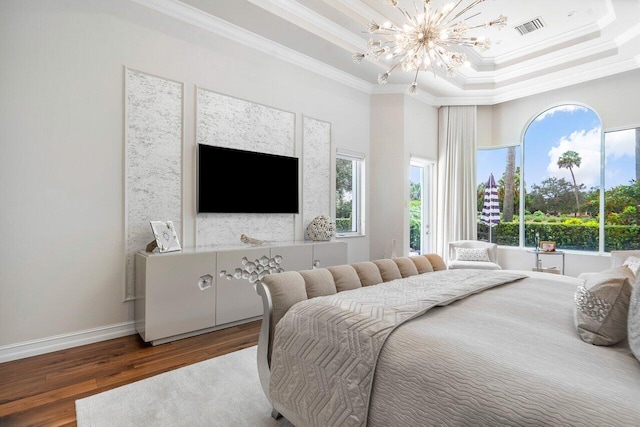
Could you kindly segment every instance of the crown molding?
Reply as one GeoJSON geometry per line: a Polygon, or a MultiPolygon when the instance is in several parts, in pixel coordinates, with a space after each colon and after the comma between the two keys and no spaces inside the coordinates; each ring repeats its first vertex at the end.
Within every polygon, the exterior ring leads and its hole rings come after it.
{"type": "Polygon", "coordinates": [[[520,88],[497,95],[493,97],[493,103],[496,104],[516,99],[570,86],[629,71],[640,68],[640,62],[635,58],[625,60],[594,67],[592,63],[584,66],[579,70],[573,69],[562,73],[562,75],[550,79],[551,76],[547,75],[537,78],[538,83],[531,81],[526,82],[520,85],[520,88]]]}
{"type": "Polygon", "coordinates": [[[408,85],[394,84],[386,84],[382,85],[374,85],[372,92],[373,95],[384,94],[402,94],[413,97],[412,98],[429,105],[435,106],[438,105],[435,97],[427,92],[419,88],[418,89],[415,95],[412,96],[407,94],[408,85]]]}
{"type": "Polygon", "coordinates": [[[133,2],[173,18],[197,27],[201,29],[228,39],[287,62],[365,93],[371,94],[373,85],[366,81],[291,49],[209,14],[177,0],[129,0],[133,2]]]}
{"type": "MultiPolygon", "coordinates": [[[[618,44],[613,41],[609,41],[601,43],[588,45],[579,50],[559,51],[548,55],[543,58],[538,58],[529,60],[500,71],[495,72],[491,77],[462,77],[464,87],[473,88],[469,86],[484,84],[499,84],[511,80],[515,80],[525,75],[529,75],[534,73],[556,68],[564,64],[576,63],[585,58],[592,58],[599,55],[603,58],[616,54],[618,50],[618,44]]],[[[565,72],[572,73],[573,67],[565,69],[565,72]]]]}
{"type": "Polygon", "coordinates": [[[365,39],[357,36],[350,31],[301,4],[295,0],[248,0],[249,2],[270,12],[312,33],[325,38],[329,34],[333,43],[347,50],[366,50],[367,44],[365,39]]]}
{"type": "MultiPolygon", "coordinates": [[[[132,2],[256,50],[367,94],[406,94],[406,85],[379,85],[371,83],[301,53],[272,41],[177,0],[129,0],[132,2]]],[[[465,93],[449,96],[435,96],[420,88],[413,98],[430,106],[455,105],[492,105],[640,68],[640,54],[630,59],[594,67],[593,63],[574,66],[565,70],[548,73],[526,81],[505,85],[501,88],[477,88],[478,95],[465,93]]],[[[586,55],[605,54],[608,50],[617,49],[640,35],[640,23],[617,37],[615,41],[590,45],[576,52],[553,53],[527,61],[517,66],[507,67],[492,77],[468,77],[459,74],[448,82],[461,89],[474,90],[473,86],[490,85],[515,80],[524,75],[556,68],[558,59],[565,63],[576,62],[586,55]]],[[[358,42],[348,31],[293,0],[248,0],[276,14],[287,14],[287,20],[308,30],[308,26],[315,26],[317,31],[324,31],[347,44],[358,42]]],[[[380,14],[359,0],[324,0],[330,3],[337,4],[359,16],[380,19],[380,14]]],[[[597,22],[601,26],[608,25],[611,17],[604,17],[597,22]]]]}

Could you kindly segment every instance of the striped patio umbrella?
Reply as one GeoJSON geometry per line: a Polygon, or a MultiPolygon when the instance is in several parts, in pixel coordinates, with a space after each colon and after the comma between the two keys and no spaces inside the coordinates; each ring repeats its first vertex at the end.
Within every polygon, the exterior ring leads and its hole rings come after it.
{"type": "Polygon", "coordinates": [[[500,212],[497,186],[493,174],[491,173],[486,185],[484,195],[484,203],[481,215],[481,221],[489,226],[489,241],[492,242],[492,228],[498,225],[500,221],[500,212]]]}

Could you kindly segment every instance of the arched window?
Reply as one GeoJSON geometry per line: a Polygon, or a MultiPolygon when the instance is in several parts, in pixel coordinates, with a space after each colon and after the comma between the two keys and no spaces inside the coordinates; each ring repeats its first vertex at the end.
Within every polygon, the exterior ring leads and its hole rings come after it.
{"type": "Polygon", "coordinates": [[[489,240],[504,246],[534,247],[537,242],[551,241],[559,249],[587,251],[605,251],[635,249],[640,248],[640,125],[602,131],[601,120],[595,111],[581,104],[563,104],[547,109],[533,118],[526,128],[521,147],[482,148],[477,151],[478,215],[478,240],[489,240]],[[485,190],[491,174],[496,182],[498,207],[490,206],[492,194],[485,190]],[[511,204],[504,201],[514,193],[513,215],[510,211],[511,204]]]}
{"type": "Polygon", "coordinates": [[[602,136],[601,121],[595,112],[587,107],[575,104],[565,104],[548,109],[537,116],[529,125],[524,136],[524,234],[525,246],[534,246],[537,234],[540,241],[554,241],[558,249],[568,249],[592,251],[599,251],[599,205],[601,178],[601,168],[602,136]]]}
{"type": "Polygon", "coordinates": [[[606,251],[638,248],[640,244],[640,207],[640,172],[637,167],[640,147],[640,130],[633,128],[618,131],[606,132],[603,139],[602,125],[598,115],[588,107],[576,104],[565,104],[548,109],[537,116],[529,125],[524,135],[523,148],[523,181],[524,193],[523,216],[524,246],[533,246],[536,241],[553,241],[559,249],[590,251],[606,251]]]}

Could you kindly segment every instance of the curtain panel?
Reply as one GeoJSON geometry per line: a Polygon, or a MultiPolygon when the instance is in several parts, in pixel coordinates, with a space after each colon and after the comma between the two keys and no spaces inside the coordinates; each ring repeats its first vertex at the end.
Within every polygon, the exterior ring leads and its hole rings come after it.
{"type": "Polygon", "coordinates": [[[448,106],[439,108],[439,116],[438,207],[436,241],[436,251],[446,259],[448,253],[447,249],[449,241],[475,239],[477,234],[476,178],[477,118],[477,106],[448,106]]]}

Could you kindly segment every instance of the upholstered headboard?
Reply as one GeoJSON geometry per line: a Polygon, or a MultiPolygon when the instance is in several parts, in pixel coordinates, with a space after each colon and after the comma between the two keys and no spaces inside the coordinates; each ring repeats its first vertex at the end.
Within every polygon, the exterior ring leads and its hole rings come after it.
{"type": "Polygon", "coordinates": [[[264,311],[258,345],[258,369],[261,383],[267,397],[270,372],[271,352],[276,325],[293,305],[303,300],[390,281],[396,279],[447,269],[444,261],[438,254],[425,254],[425,255],[368,261],[303,271],[291,271],[268,275],[256,284],[257,293],[262,297],[264,311]]]}

